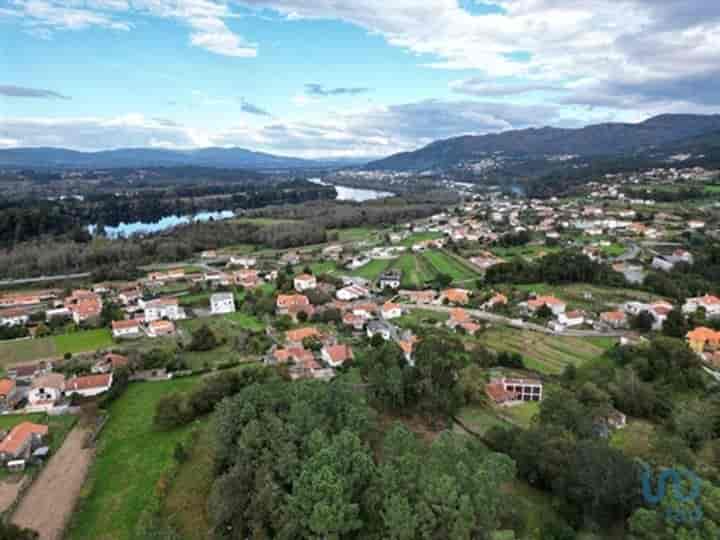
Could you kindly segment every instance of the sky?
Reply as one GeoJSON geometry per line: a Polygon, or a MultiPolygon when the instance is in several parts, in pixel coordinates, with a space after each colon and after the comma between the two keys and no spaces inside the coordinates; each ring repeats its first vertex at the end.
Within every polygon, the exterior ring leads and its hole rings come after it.
{"type": "Polygon", "coordinates": [[[703,0],[0,0],[0,147],[53,146],[90,151],[127,147],[188,148],[230,146],[308,158],[377,157],[415,149],[441,138],[545,126],[574,127],[606,121],[636,122],[661,113],[720,113],[720,2],[703,0]]]}

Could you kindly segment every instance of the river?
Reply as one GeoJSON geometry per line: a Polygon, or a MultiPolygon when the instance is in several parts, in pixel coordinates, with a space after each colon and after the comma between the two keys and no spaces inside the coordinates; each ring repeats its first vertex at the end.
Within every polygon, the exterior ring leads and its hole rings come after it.
{"type": "MultiPolygon", "coordinates": [[[[126,238],[138,234],[147,234],[160,232],[183,224],[187,224],[191,222],[202,222],[211,220],[219,220],[231,218],[235,215],[233,211],[227,210],[222,211],[208,212],[201,212],[191,216],[186,215],[184,216],[172,215],[164,217],[155,222],[138,222],[126,223],[122,222],[116,226],[105,226],[105,233],[108,238],[126,238]]],[[[91,235],[95,235],[96,225],[89,225],[88,230],[91,235]]]]}
{"type": "Polygon", "coordinates": [[[345,201],[351,201],[360,202],[394,196],[394,194],[390,192],[381,191],[370,189],[365,189],[342,186],[327,183],[319,178],[312,178],[307,180],[319,185],[334,185],[338,195],[336,200],[345,201]]]}

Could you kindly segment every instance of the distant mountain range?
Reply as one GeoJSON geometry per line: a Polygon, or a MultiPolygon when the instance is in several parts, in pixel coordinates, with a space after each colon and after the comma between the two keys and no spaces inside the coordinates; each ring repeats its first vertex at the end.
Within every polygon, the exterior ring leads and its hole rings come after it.
{"type": "Polygon", "coordinates": [[[592,125],[577,129],[567,129],[547,127],[516,130],[479,136],[463,136],[437,141],[415,151],[396,154],[380,160],[369,162],[364,168],[371,170],[419,170],[455,168],[489,159],[511,160],[513,167],[517,167],[519,161],[531,162],[536,170],[540,161],[556,162],[571,156],[579,157],[616,156],[646,152],[659,147],[667,148],[675,141],[683,141],[709,133],[720,131],[720,115],[675,115],[667,114],[654,117],[638,124],[622,123],[608,123],[592,125]]]}
{"type": "Polygon", "coordinates": [[[193,166],[248,169],[304,169],[347,166],[362,164],[362,160],[309,160],[293,157],[281,156],[238,148],[225,148],[213,147],[194,150],[174,150],[143,148],[132,148],[93,152],[83,152],[59,148],[45,147],[36,148],[17,148],[0,150],[0,167],[47,168],[116,168],[193,166]]]}

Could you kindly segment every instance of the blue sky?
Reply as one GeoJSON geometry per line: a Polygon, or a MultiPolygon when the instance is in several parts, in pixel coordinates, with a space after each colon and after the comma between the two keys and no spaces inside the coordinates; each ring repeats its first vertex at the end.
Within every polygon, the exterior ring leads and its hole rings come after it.
{"type": "Polygon", "coordinates": [[[720,78],[720,9],[702,0],[615,0],[497,0],[480,3],[473,0],[352,0],[0,0],[0,147],[52,145],[87,150],[134,146],[170,147],[235,146],[308,157],[379,156],[419,147],[441,137],[547,125],[573,126],[600,121],[637,121],[662,112],[716,112],[719,98],[715,89],[720,78]]]}

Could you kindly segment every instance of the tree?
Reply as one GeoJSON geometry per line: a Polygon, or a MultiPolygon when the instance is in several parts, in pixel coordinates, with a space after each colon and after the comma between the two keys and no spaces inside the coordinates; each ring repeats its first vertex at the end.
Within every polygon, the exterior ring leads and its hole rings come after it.
{"type": "Polygon", "coordinates": [[[689,330],[687,322],[682,310],[678,308],[674,308],[667,316],[667,317],[663,324],[663,333],[665,336],[677,338],[684,338],[689,330]]]}
{"type": "Polygon", "coordinates": [[[631,327],[641,332],[647,332],[651,331],[655,322],[655,318],[653,314],[646,310],[643,310],[636,316],[631,319],[631,327]]]}
{"type": "Polygon", "coordinates": [[[102,326],[109,326],[112,321],[119,321],[124,319],[125,317],[124,311],[122,309],[119,305],[113,302],[104,302],[102,308],[100,317],[102,326]]]}
{"type": "Polygon", "coordinates": [[[217,337],[210,327],[206,324],[202,324],[192,335],[192,338],[189,349],[193,351],[205,351],[212,350],[218,347],[220,343],[217,337]]]}
{"type": "Polygon", "coordinates": [[[165,430],[169,430],[184,424],[187,415],[184,400],[181,394],[176,393],[161,397],[156,406],[153,422],[157,429],[165,430]]]}

